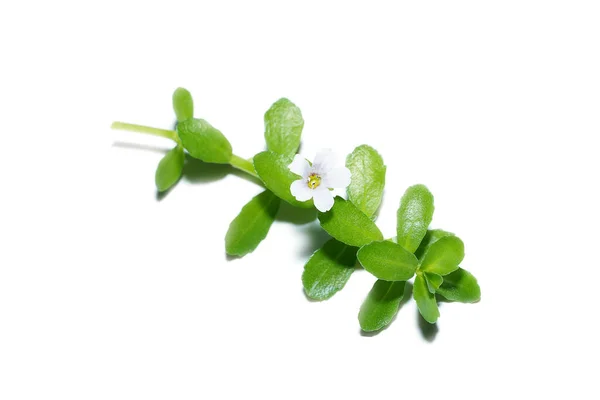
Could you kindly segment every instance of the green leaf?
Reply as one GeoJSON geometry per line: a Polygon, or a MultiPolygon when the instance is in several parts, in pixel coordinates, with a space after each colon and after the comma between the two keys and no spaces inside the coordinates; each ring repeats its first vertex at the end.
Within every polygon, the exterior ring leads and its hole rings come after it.
{"type": "Polygon", "coordinates": [[[449,300],[467,303],[473,303],[479,301],[481,296],[480,288],[475,277],[467,271],[461,268],[460,268],[455,271],[443,277],[443,282],[436,292],[449,300]]]}
{"type": "Polygon", "coordinates": [[[185,89],[180,87],[175,90],[173,94],[173,107],[176,115],[179,122],[192,118],[193,118],[193,100],[190,92],[185,89]]]}
{"type": "Polygon", "coordinates": [[[231,223],[225,238],[226,248],[226,252],[230,255],[243,256],[253,251],[266,236],[275,218],[280,205],[280,199],[271,192],[266,190],[253,198],[244,206],[239,214],[231,223]]]}
{"type": "Polygon", "coordinates": [[[178,145],[167,153],[160,161],[156,170],[155,177],[155,183],[159,193],[167,190],[177,182],[181,176],[185,158],[183,148],[178,145]]]}
{"type": "Polygon", "coordinates": [[[299,148],[304,121],[300,110],[296,105],[286,98],[282,98],[275,102],[264,115],[265,131],[265,136],[268,150],[289,157],[293,156],[299,148]]]}
{"type": "Polygon", "coordinates": [[[436,322],[440,315],[436,300],[435,295],[428,290],[428,287],[424,277],[419,273],[417,273],[414,283],[413,290],[413,295],[420,313],[426,321],[432,324],[436,322]]]}
{"type": "Polygon", "coordinates": [[[444,276],[458,269],[460,263],[464,257],[464,244],[457,236],[447,236],[441,238],[429,246],[429,248],[422,259],[420,269],[426,272],[430,272],[444,276]]]}
{"type": "Polygon", "coordinates": [[[319,212],[318,217],[323,229],[336,239],[350,246],[361,247],[371,242],[383,240],[383,235],[373,221],[356,207],[353,203],[336,196],[334,204],[331,210],[325,213],[319,212]]]}
{"type": "Polygon", "coordinates": [[[356,248],[348,246],[332,238],[321,248],[314,253],[305,265],[302,277],[303,286],[306,294],[309,298],[316,300],[325,300],[330,298],[337,292],[343,288],[353,272],[356,261],[356,248]]]}
{"type": "Polygon", "coordinates": [[[293,181],[300,179],[300,177],[289,170],[289,165],[291,161],[288,157],[268,151],[264,151],[254,156],[253,161],[254,167],[260,178],[268,189],[272,191],[275,195],[294,206],[306,208],[312,207],[313,203],[312,199],[305,202],[301,202],[297,201],[290,191],[290,186],[293,181]]]}
{"type": "Polygon", "coordinates": [[[419,247],[414,254],[421,260],[431,245],[441,238],[448,236],[454,236],[453,233],[438,229],[434,230],[428,230],[419,247]]]}
{"type": "Polygon", "coordinates": [[[379,279],[389,281],[405,281],[411,278],[414,274],[418,265],[418,261],[416,257],[401,246],[395,243],[388,241],[377,241],[366,245],[360,248],[357,255],[358,259],[365,270],[371,273],[379,279]]]}
{"type": "Polygon", "coordinates": [[[427,284],[428,288],[428,290],[432,293],[436,293],[436,290],[439,288],[443,281],[443,277],[437,274],[432,273],[428,272],[426,272],[423,274],[427,284]]]}
{"type": "Polygon", "coordinates": [[[408,188],[402,198],[397,213],[397,243],[402,246],[411,253],[415,252],[427,232],[427,228],[431,222],[434,210],[433,196],[427,188],[423,185],[415,185],[408,188]]]}
{"type": "Polygon", "coordinates": [[[228,164],[232,155],[232,149],[230,143],[220,131],[210,125],[207,121],[200,119],[188,119],[178,123],[177,130],[184,147],[189,153],[193,157],[209,163],[215,163],[228,164]]]}
{"type": "Polygon", "coordinates": [[[358,207],[363,212],[368,216],[372,216],[377,210],[380,205],[382,199],[385,182],[386,167],[383,162],[382,158],[376,150],[367,145],[362,145],[355,148],[353,152],[349,154],[346,160],[346,165],[352,174],[351,182],[347,189],[348,199],[358,207]]]}
{"type": "Polygon", "coordinates": [[[402,281],[392,282],[381,280],[377,280],[361,306],[358,317],[362,331],[375,331],[381,329],[389,324],[398,311],[404,294],[405,286],[406,282],[402,281]]]}

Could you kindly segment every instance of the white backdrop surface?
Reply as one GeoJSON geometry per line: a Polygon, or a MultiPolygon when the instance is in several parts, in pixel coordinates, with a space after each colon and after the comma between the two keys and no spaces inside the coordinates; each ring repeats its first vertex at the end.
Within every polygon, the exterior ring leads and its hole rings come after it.
{"type": "Polygon", "coordinates": [[[0,220],[0,399],[234,399],[416,398],[473,399],[520,397],[598,398],[597,284],[600,280],[598,253],[600,213],[598,138],[600,130],[600,5],[594,1],[506,1],[299,2],[277,1],[227,2],[4,2],[0,7],[1,204],[0,220]],[[179,184],[163,198],[155,195],[154,168],[171,144],[162,139],[108,129],[117,120],[165,128],[174,126],[170,94],[180,85],[194,95],[197,116],[207,119],[228,137],[236,153],[247,158],[264,149],[263,114],[277,98],[288,97],[301,108],[305,121],[301,153],[309,158],[324,147],[345,155],[364,142],[380,150],[388,168],[385,196],[377,222],[386,237],[395,235],[395,212],[404,189],[418,182],[430,187],[437,205],[432,226],[456,232],[466,243],[465,267],[479,279],[483,300],[473,305],[443,302],[437,327],[421,322],[414,301],[406,302],[389,328],[376,335],[360,334],[357,311],[375,279],[365,271],[356,271],[344,290],[326,302],[309,302],[304,295],[300,278],[306,258],[327,239],[311,214],[284,207],[266,240],[249,256],[234,260],[226,258],[223,239],[230,221],[261,187],[227,167],[189,163],[179,184]]]}

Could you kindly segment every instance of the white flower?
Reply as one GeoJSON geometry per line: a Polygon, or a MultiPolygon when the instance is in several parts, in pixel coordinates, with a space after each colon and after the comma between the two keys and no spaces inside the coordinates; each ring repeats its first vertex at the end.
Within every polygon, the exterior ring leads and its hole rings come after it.
{"type": "Polygon", "coordinates": [[[334,167],[335,163],[335,156],[330,150],[326,149],[317,154],[312,165],[300,155],[296,155],[293,161],[289,166],[290,170],[296,174],[302,176],[302,178],[293,182],[290,187],[291,194],[299,201],[306,201],[313,198],[315,206],[319,211],[324,212],[329,211],[332,207],[334,203],[334,197],[330,189],[337,188],[345,188],[350,184],[351,178],[351,172],[345,167],[334,167]]]}

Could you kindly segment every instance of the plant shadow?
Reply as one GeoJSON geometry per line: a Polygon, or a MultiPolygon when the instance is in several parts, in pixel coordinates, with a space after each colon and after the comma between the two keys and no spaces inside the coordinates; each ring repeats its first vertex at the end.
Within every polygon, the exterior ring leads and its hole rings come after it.
{"type": "MultiPolygon", "coordinates": [[[[233,255],[232,255],[225,253],[225,258],[227,262],[235,261],[236,260],[241,259],[245,256],[233,255]]],[[[248,255],[247,253],[246,255],[248,255]]]]}
{"type": "Polygon", "coordinates": [[[293,206],[286,202],[282,200],[276,219],[278,221],[290,223],[297,225],[304,225],[312,222],[316,219],[317,213],[315,208],[302,208],[293,206]]]}
{"type": "Polygon", "coordinates": [[[225,164],[212,164],[201,161],[186,154],[185,162],[182,173],[182,179],[195,184],[210,183],[224,178],[232,169],[231,167],[225,164]]]}
{"type": "Polygon", "coordinates": [[[406,282],[404,290],[404,294],[402,299],[400,302],[398,311],[391,320],[389,324],[382,328],[376,331],[366,332],[361,329],[360,332],[361,336],[366,337],[373,337],[378,335],[382,332],[388,329],[396,319],[398,314],[402,309],[405,304],[412,298],[413,284],[410,282],[406,282]]]}
{"type": "Polygon", "coordinates": [[[123,149],[140,150],[152,152],[157,153],[164,155],[170,150],[164,148],[164,147],[131,143],[119,141],[112,142],[112,147],[123,149]]]}
{"type": "Polygon", "coordinates": [[[224,178],[226,175],[234,175],[249,182],[256,183],[262,185],[262,184],[258,179],[253,177],[226,164],[221,164],[207,163],[192,157],[186,153],[185,158],[185,162],[183,168],[181,177],[178,182],[173,185],[169,190],[162,192],[156,192],[156,199],[159,201],[163,200],[173,188],[177,186],[182,179],[192,184],[204,184],[214,182],[224,178]]]}
{"type": "Polygon", "coordinates": [[[182,178],[191,183],[197,184],[210,183],[221,179],[230,174],[237,176],[250,182],[261,183],[258,179],[234,168],[228,164],[221,164],[207,163],[192,157],[186,153],[186,158],[182,173],[182,178]]]}
{"type": "MultiPolygon", "coordinates": [[[[222,179],[229,174],[234,175],[249,182],[256,183],[262,186],[262,182],[258,179],[234,168],[228,164],[219,164],[207,163],[192,157],[186,152],[182,174],[179,180],[167,190],[162,192],[156,191],[156,200],[161,201],[178,185],[181,180],[196,184],[210,183],[222,179]]],[[[147,145],[118,141],[114,141],[112,146],[117,148],[138,150],[154,152],[163,155],[167,154],[170,149],[158,146],[147,145]]]]}
{"type": "Polygon", "coordinates": [[[426,341],[431,343],[436,339],[439,329],[437,322],[432,324],[431,324],[425,320],[417,309],[417,321],[418,325],[422,338],[426,341]]]}
{"type": "Polygon", "coordinates": [[[303,232],[307,238],[306,244],[298,251],[298,256],[306,259],[311,256],[312,256],[314,252],[321,248],[332,237],[319,226],[321,225],[313,224],[306,228],[303,232]]]}

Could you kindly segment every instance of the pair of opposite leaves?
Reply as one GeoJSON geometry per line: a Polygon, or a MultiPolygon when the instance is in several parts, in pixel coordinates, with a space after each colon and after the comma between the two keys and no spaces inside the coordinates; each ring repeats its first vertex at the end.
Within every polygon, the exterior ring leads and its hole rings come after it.
{"type": "Polygon", "coordinates": [[[179,179],[182,173],[185,159],[184,149],[188,151],[189,155],[205,162],[223,164],[229,163],[233,155],[231,145],[224,135],[206,121],[202,119],[193,118],[194,108],[192,96],[186,89],[178,88],[173,95],[173,106],[177,119],[177,137],[173,138],[177,145],[165,155],[158,165],[155,176],[156,187],[160,193],[172,187],[179,179]]]}

